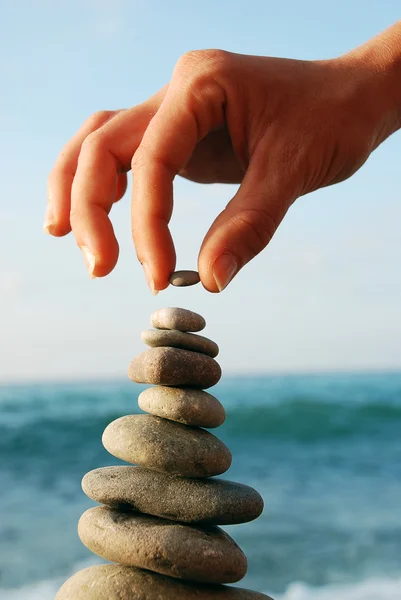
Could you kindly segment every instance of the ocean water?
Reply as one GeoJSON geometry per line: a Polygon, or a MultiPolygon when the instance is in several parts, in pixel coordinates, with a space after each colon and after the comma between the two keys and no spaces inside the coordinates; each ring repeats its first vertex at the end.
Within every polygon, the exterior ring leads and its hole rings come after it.
{"type": "MultiPolygon", "coordinates": [[[[264,514],[253,523],[225,528],[238,542],[248,556],[249,572],[240,585],[270,594],[277,600],[401,600],[401,373],[365,374],[225,378],[213,390],[228,410],[226,423],[216,432],[232,449],[233,465],[225,477],[256,487],[265,499],[264,514]]],[[[125,381],[114,382],[0,387],[0,600],[52,600],[57,589],[72,572],[98,561],[78,540],[76,525],[81,513],[93,504],[80,490],[80,480],[87,471],[100,466],[120,463],[103,449],[100,440],[103,429],[112,420],[122,415],[137,412],[137,395],[144,388],[125,381]]]]}

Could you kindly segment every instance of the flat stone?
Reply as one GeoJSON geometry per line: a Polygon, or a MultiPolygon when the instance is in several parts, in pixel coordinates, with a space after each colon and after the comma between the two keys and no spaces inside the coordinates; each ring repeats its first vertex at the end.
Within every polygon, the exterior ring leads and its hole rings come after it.
{"type": "Polygon", "coordinates": [[[224,408],[217,398],[207,392],[198,389],[169,387],[163,386],[156,386],[147,389],[139,395],[138,400],[139,407],[144,411],[160,417],[168,419],[188,425],[210,428],[219,427],[225,420],[225,412],[224,408]]]}
{"type": "Polygon", "coordinates": [[[135,568],[112,564],[106,564],[87,568],[73,575],[62,587],[56,596],[55,600],[264,600],[273,600],[264,594],[240,588],[220,585],[212,585],[192,584],[135,568]]]}
{"type": "Polygon", "coordinates": [[[187,386],[203,388],[208,388],[216,384],[221,379],[221,369],[219,365],[213,358],[201,353],[172,347],[159,347],[146,350],[132,360],[129,367],[128,374],[131,380],[138,383],[177,386],[187,386]]]}
{"type": "Polygon", "coordinates": [[[190,477],[207,477],[222,474],[229,469],[232,459],[231,453],[224,443],[208,431],[195,427],[191,427],[150,415],[128,415],[115,420],[105,429],[102,440],[106,450],[116,457],[128,462],[163,472],[190,477]]]}
{"type": "Polygon", "coordinates": [[[263,509],[263,500],[259,493],[251,487],[221,479],[191,479],[160,473],[144,468],[128,466],[114,466],[96,469],[86,474],[82,482],[82,488],[86,495],[95,501],[115,508],[128,509],[175,521],[211,525],[225,525],[249,522],[259,517],[263,509]]]}
{"type": "Polygon", "coordinates": [[[81,540],[91,551],[107,560],[127,566],[143,568],[158,573],[181,579],[205,583],[230,583],[238,581],[243,578],[247,570],[247,560],[242,551],[230,536],[218,527],[203,528],[180,524],[175,522],[128,512],[123,512],[104,506],[91,508],[83,514],[78,525],[78,532],[81,540]]]}
{"type": "Polygon", "coordinates": [[[151,315],[151,326],[160,329],[170,329],[182,331],[197,332],[203,330],[206,325],[206,321],[201,315],[186,309],[173,307],[175,308],[163,308],[156,311],[151,315]]]}
{"type": "Polygon", "coordinates": [[[169,283],[174,286],[182,287],[191,286],[196,284],[200,282],[200,277],[198,272],[193,270],[180,270],[172,273],[169,278],[169,283]]]}
{"type": "Polygon", "coordinates": [[[180,348],[190,350],[209,355],[213,358],[217,356],[219,352],[219,347],[215,342],[203,336],[185,332],[181,332],[177,330],[157,330],[148,330],[141,333],[141,337],[144,343],[152,347],[160,347],[167,346],[180,348]]]}

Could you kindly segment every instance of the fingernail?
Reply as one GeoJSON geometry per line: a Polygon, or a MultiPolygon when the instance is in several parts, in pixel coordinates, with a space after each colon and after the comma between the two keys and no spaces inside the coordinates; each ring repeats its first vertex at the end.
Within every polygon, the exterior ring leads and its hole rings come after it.
{"type": "Polygon", "coordinates": [[[148,285],[152,294],[155,296],[158,295],[159,291],[155,290],[154,282],[152,277],[151,272],[147,264],[146,263],[142,263],[143,268],[144,270],[148,285]]]}
{"type": "Polygon", "coordinates": [[[44,233],[50,235],[51,235],[51,229],[53,225],[53,221],[47,220],[46,219],[43,225],[43,229],[42,227],[44,233]]]}
{"type": "Polygon", "coordinates": [[[237,262],[233,255],[226,253],[218,257],[214,263],[213,268],[213,276],[215,280],[217,286],[220,292],[224,290],[237,272],[239,267],[237,262]]]}
{"type": "Polygon", "coordinates": [[[50,205],[49,205],[46,211],[45,219],[43,225],[43,229],[44,233],[49,234],[51,234],[51,228],[54,224],[54,222],[53,213],[50,205]]]}
{"type": "Polygon", "coordinates": [[[85,246],[80,247],[80,248],[83,254],[84,259],[90,278],[93,279],[97,277],[94,274],[94,270],[96,265],[96,261],[95,256],[91,250],[87,247],[85,246]]]}

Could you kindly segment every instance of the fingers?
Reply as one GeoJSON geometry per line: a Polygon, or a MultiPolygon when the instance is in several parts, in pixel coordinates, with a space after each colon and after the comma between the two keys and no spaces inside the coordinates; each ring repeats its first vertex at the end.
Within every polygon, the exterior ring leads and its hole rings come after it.
{"type": "Polygon", "coordinates": [[[88,134],[88,127],[72,142],[64,155],[64,170],[58,166],[51,175],[50,187],[57,190],[57,206],[61,207],[59,213],[63,219],[58,231],[64,226],[63,232],[68,232],[66,223],[70,224],[78,245],[82,249],[87,268],[91,277],[103,277],[112,271],[118,259],[118,244],[108,215],[113,204],[123,196],[127,186],[126,172],[130,169],[131,159],[141,140],[143,133],[158,107],[165,92],[161,91],[145,103],[132,109],[116,112],[98,128],[88,134]]]}
{"type": "Polygon", "coordinates": [[[59,156],[53,169],[50,174],[48,181],[48,202],[44,225],[44,229],[53,236],[61,236],[65,235],[71,231],[70,220],[71,198],[71,189],[77,166],[82,144],[87,137],[93,132],[97,130],[117,113],[117,111],[100,111],[91,116],[63,149],[59,156]]]}
{"type": "Polygon", "coordinates": [[[290,176],[288,169],[283,168],[283,163],[276,158],[267,165],[265,158],[269,155],[265,152],[257,154],[253,157],[244,179],[237,193],[224,210],[215,220],[205,238],[199,255],[198,266],[202,283],[206,289],[212,292],[222,292],[240,269],[267,246],[291,204],[299,194],[298,178],[290,176]]]}
{"type": "Polygon", "coordinates": [[[103,134],[95,133],[88,137],[83,143],[78,161],[78,165],[71,191],[71,205],[70,222],[78,245],[82,250],[89,274],[94,277],[101,277],[107,275],[114,267],[117,261],[119,249],[112,225],[108,215],[112,206],[117,190],[118,173],[122,170],[122,162],[121,157],[117,158],[110,150],[103,134]]]}
{"type": "Polygon", "coordinates": [[[154,292],[164,289],[168,286],[168,278],[175,267],[175,250],[168,226],[171,217],[173,205],[173,179],[185,167],[191,156],[198,141],[210,131],[224,124],[224,90],[213,80],[197,80],[196,73],[189,75],[188,65],[181,62],[177,67],[167,93],[157,113],[149,125],[132,162],[133,183],[132,204],[132,231],[138,257],[143,264],[150,288],[154,292]]]}
{"type": "Polygon", "coordinates": [[[121,177],[130,167],[131,158],[137,147],[148,119],[144,124],[140,110],[131,109],[120,113],[102,127],[87,137],[82,144],[75,175],[71,190],[71,206],[70,221],[78,246],[82,249],[89,273],[93,276],[102,277],[110,273],[117,261],[119,250],[118,245],[111,222],[108,216],[115,199],[121,196],[126,186],[126,180],[121,177]]]}

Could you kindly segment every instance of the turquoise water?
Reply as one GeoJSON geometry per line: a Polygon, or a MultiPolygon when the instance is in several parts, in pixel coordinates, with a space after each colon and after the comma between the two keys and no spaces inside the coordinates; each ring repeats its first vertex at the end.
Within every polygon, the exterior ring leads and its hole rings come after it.
{"type": "MultiPolygon", "coordinates": [[[[217,432],[233,451],[233,465],[226,477],[252,485],[259,490],[265,501],[265,512],[255,523],[225,528],[242,547],[249,559],[249,573],[240,585],[272,594],[276,600],[399,600],[401,596],[401,373],[381,374],[226,378],[212,390],[227,408],[227,421],[217,432]]],[[[97,560],[81,544],[75,531],[79,515],[92,504],[80,491],[80,480],[85,472],[99,466],[120,463],[103,449],[100,440],[103,429],[112,420],[124,414],[138,412],[136,399],[143,387],[123,381],[97,384],[10,386],[0,387],[0,600],[51,600],[59,584],[72,572],[97,560]]]]}

